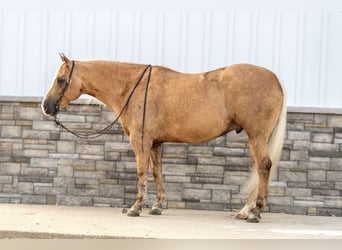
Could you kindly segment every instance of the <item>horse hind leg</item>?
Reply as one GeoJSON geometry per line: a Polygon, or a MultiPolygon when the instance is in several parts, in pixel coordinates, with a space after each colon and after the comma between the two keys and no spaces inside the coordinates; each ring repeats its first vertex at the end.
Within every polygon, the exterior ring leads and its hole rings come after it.
{"type": "Polygon", "coordinates": [[[163,146],[160,145],[153,147],[151,151],[150,166],[154,178],[156,190],[156,199],[154,203],[150,212],[150,214],[155,215],[161,215],[162,213],[162,203],[165,199],[165,195],[163,186],[162,173],[162,147],[163,146]]]}
{"type": "MultiPolygon", "coordinates": [[[[255,207],[251,208],[246,222],[258,222],[261,218],[260,214],[266,204],[266,200],[268,191],[268,187],[271,165],[272,167],[272,163],[268,154],[267,144],[268,136],[257,136],[257,137],[250,139],[250,147],[252,156],[254,160],[255,167],[258,175],[259,180],[256,199],[255,207]]],[[[253,195],[250,196],[251,200],[254,199],[253,195]]]]}

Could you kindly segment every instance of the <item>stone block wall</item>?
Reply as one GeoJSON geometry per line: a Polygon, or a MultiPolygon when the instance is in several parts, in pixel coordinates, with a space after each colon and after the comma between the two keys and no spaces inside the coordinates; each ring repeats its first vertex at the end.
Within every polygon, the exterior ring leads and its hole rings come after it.
{"type": "MultiPolygon", "coordinates": [[[[63,205],[128,207],[134,202],[137,190],[137,179],[134,153],[120,125],[116,125],[107,133],[95,139],[80,139],[58,128],[42,114],[39,99],[11,98],[1,98],[0,106],[0,203],[54,204],[63,205]]],[[[288,113],[287,131],[282,158],[276,175],[270,184],[267,211],[300,214],[342,216],[342,111],[326,112],[321,110],[301,111],[291,108],[288,113]]],[[[247,197],[244,189],[249,177],[252,166],[246,133],[237,134],[233,132],[203,144],[164,144],[163,149],[163,176],[167,200],[164,205],[169,208],[179,208],[217,210],[236,210],[242,207],[247,197]]],[[[71,129],[84,132],[102,128],[114,119],[114,114],[105,107],[95,104],[83,103],[69,105],[58,117],[71,129]]],[[[149,199],[146,206],[152,205],[155,195],[153,178],[150,174],[148,186],[149,199]]]]}

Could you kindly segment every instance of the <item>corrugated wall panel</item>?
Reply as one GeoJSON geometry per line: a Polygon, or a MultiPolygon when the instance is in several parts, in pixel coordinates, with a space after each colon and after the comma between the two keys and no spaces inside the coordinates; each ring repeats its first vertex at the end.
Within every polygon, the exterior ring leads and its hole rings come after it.
{"type": "Polygon", "coordinates": [[[58,52],[63,52],[73,58],[95,58],[157,64],[161,64],[177,70],[191,73],[210,70],[234,63],[248,62],[264,66],[276,72],[282,80],[288,91],[288,105],[293,106],[324,107],[342,107],[342,69],[342,35],[340,31],[342,26],[342,5],[339,10],[337,0],[325,1],[316,0],[310,1],[310,5],[306,5],[306,0],[299,1],[289,0],[291,8],[283,4],[275,9],[273,2],[265,0],[255,1],[191,0],[184,2],[180,0],[168,1],[148,0],[144,5],[138,0],[129,0],[125,3],[101,0],[95,1],[89,0],[78,6],[79,1],[60,0],[58,5],[41,0],[32,0],[29,7],[24,0],[13,0],[0,6],[0,95],[31,96],[43,96],[49,87],[56,68],[59,64],[58,52]]]}
{"type": "Polygon", "coordinates": [[[328,25],[327,29],[328,29],[326,63],[324,66],[326,71],[325,80],[322,81],[325,89],[323,106],[342,106],[342,45],[342,32],[340,32],[342,28],[342,12],[336,14],[330,14],[327,21],[328,25]]]}

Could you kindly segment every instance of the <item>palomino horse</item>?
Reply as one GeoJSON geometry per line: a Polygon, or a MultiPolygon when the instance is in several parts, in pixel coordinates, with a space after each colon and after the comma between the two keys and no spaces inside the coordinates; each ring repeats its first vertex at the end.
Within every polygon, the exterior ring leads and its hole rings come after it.
{"type": "Polygon", "coordinates": [[[158,215],[162,212],[161,205],[165,197],[162,180],[162,142],[174,142],[197,143],[207,141],[233,130],[237,132],[244,130],[248,136],[250,145],[251,154],[254,162],[255,178],[251,178],[250,191],[246,205],[236,216],[240,219],[245,219],[249,222],[259,222],[260,214],[266,203],[271,166],[274,171],[280,159],[284,137],[286,121],[286,114],[285,91],[275,74],[264,68],[248,64],[237,64],[205,73],[193,74],[180,73],[164,67],[114,62],[104,61],[71,61],[65,55],[61,54],[62,63],[57,71],[52,84],[42,103],[43,112],[47,115],[55,117],[59,110],[83,94],[88,94],[98,99],[114,111],[118,115],[125,132],[128,136],[136,157],[138,180],[138,192],[136,202],[128,212],[128,216],[139,216],[141,212],[141,206],[145,203],[147,194],[147,175],[150,168],[154,177],[157,193],[155,202],[150,213],[158,215]],[[146,83],[140,85],[139,81],[146,83]]]}

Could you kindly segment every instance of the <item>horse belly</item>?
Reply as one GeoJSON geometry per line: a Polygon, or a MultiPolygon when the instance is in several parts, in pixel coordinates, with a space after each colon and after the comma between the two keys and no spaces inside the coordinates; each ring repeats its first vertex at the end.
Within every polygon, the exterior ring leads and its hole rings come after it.
{"type": "Polygon", "coordinates": [[[228,120],[223,117],[227,116],[218,112],[213,112],[213,111],[204,113],[200,112],[193,111],[189,113],[185,112],[177,112],[177,114],[174,118],[172,123],[168,118],[169,121],[164,126],[166,134],[170,141],[192,143],[196,143],[208,141],[219,136],[227,130],[228,124],[228,120]]]}

